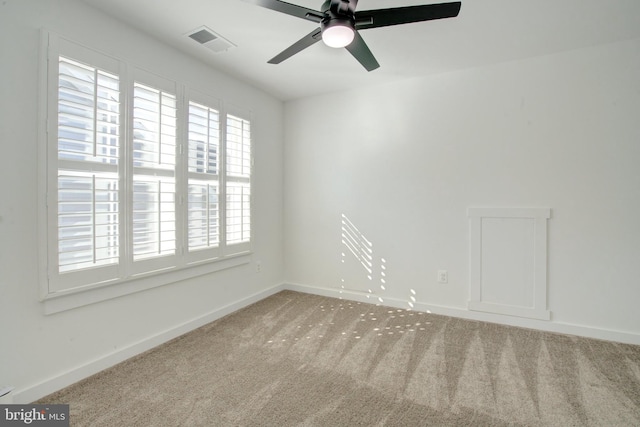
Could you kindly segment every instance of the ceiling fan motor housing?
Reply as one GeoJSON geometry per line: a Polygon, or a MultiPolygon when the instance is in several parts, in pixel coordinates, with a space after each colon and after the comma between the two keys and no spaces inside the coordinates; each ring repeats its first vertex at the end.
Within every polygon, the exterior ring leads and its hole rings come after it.
{"type": "Polygon", "coordinates": [[[321,9],[324,14],[324,17],[320,23],[323,32],[327,29],[336,26],[344,26],[355,30],[355,15],[354,11],[357,4],[357,0],[326,0],[321,9]]]}
{"type": "Polygon", "coordinates": [[[324,13],[332,12],[337,15],[349,15],[354,16],[358,0],[326,0],[323,4],[320,10],[324,13]]]}
{"type": "Polygon", "coordinates": [[[320,24],[322,32],[323,32],[327,29],[335,26],[339,26],[348,27],[355,30],[355,20],[343,17],[327,17],[322,20],[320,24]]]}

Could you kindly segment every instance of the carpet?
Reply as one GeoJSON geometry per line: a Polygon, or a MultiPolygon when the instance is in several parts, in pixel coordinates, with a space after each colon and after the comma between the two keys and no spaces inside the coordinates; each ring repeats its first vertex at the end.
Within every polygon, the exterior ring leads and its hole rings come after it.
{"type": "Polygon", "coordinates": [[[289,291],[283,291],[57,392],[36,403],[69,403],[72,426],[459,426],[640,426],[640,346],[622,344],[467,320],[289,291]]]}

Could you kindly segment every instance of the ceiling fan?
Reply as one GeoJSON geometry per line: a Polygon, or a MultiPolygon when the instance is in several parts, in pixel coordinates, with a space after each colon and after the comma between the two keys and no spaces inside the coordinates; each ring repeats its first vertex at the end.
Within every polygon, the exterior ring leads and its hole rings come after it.
{"type": "Polygon", "coordinates": [[[326,0],[319,11],[288,3],[278,0],[244,0],[266,8],[320,24],[320,28],[314,30],[274,57],[267,63],[278,64],[317,42],[321,39],[328,46],[338,48],[346,48],[367,71],[375,70],[380,66],[358,31],[373,28],[447,18],[456,17],[461,9],[461,2],[456,2],[400,7],[356,12],[357,0],[326,0]]]}

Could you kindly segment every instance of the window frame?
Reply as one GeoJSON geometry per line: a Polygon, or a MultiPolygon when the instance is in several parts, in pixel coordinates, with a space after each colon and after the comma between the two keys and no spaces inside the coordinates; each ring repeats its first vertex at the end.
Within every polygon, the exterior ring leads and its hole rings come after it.
{"type": "MultiPolygon", "coordinates": [[[[43,30],[41,34],[39,126],[41,133],[39,139],[38,173],[40,206],[38,218],[39,239],[40,299],[44,306],[45,314],[49,314],[230,268],[249,263],[252,252],[253,234],[247,244],[227,245],[225,232],[226,224],[226,175],[226,121],[229,114],[244,118],[253,126],[252,114],[250,110],[229,105],[199,89],[193,89],[181,82],[165,78],[122,60],[87,47],[50,31],[43,30]],[[71,274],[59,272],[57,223],[58,205],[58,86],[60,57],[64,57],[119,76],[120,92],[119,130],[120,136],[118,165],[119,243],[119,261],[115,264],[81,269],[71,274]],[[175,182],[175,232],[176,246],[174,254],[145,260],[134,261],[132,252],[133,212],[133,181],[134,175],[133,156],[133,82],[174,93],[176,100],[176,162],[173,178],[175,182]],[[190,101],[217,110],[219,119],[218,176],[218,247],[195,251],[188,251],[188,143],[188,118],[190,101]]],[[[253,152],[254,138],[252,134],[250,141],[251,170],[247,185],[252,186],[253,176],[253,152]]],[[[253,210],[252,195],[249,208],[253,210]]]]}

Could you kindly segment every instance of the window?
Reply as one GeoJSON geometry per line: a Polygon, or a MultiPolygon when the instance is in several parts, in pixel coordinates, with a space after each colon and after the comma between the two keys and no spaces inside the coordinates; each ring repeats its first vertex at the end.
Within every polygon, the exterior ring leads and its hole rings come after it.
{"type": "Polygon", "coordinates": [[[226,174],[227,179],[226,190],[226,200],[227,204],[226,215],[226,230],[228,243],[233,244],[246,243],[250,241],[250,205],[251,149],[251,134],[249,121],[228,114],[226,128],[226,163],[227,167],[226,174]]]}
{"type": "Polygon", "coordinates": [[[218,154],[220,150],[220,127],[219,110],[191,101],[189,105],[188,128],[188,202],[187,210],[188,214],[188,248],[190,252],[199,251],[218,247],[220,239],[219,197],[219,171],[218,154]]]}
{"type": "Polygon", "coordinates": [[[177,104],[175,84],[171,82],[137,71],[133,86],[131,138],[132,142],[132,181],[130,185],[132,194],[131,223],[131,249],[134,273],[138,273],[175,266],[176,260],[166,258],[176,255],[177,247],[176,193],[177,147],[177,104]],[[137,79],[143,79],[151,83],[141,84],[137,79]]]}
{"type": "Polygon", "coordinates": [[[170,270],[185,271],[207,264],[212,265],[249,252],[251,241],[251,114],[226,110],[219,101],[157,76],[48,33],[47,106],[44,177],[47,201],[45,239],[47,243],[46,281],[43,294],[44,298],[122,283],[170,270]]]}
{"type": "Polygon", "coordinates": [[[119,78],[113,74],[61,57],[59,61],[59,70],[57,104],[58,110],[57,137],[57,206],[58,266],[61,273],[74,271],[102,265],[113,265],[119,261],[119,214],[118,169],[120,137],[119,133],[120,105],[119,78]]]}

